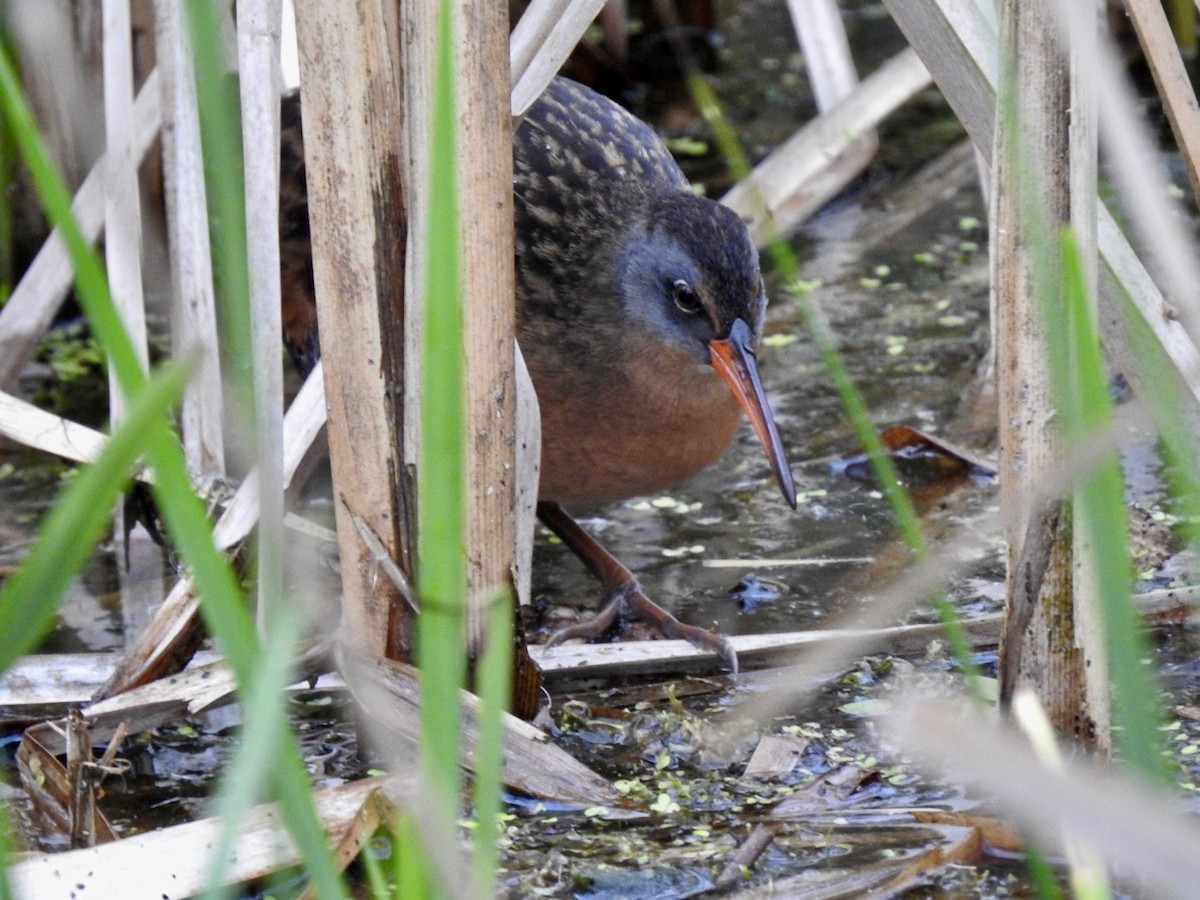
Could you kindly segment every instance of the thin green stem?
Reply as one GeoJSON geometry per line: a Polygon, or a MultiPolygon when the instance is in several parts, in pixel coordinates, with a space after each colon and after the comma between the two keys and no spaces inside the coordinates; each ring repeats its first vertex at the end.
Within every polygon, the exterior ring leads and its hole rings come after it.
{"type": "Polygon", "coordinates": [[[444,0],[439,5],[429,152],[428,231],[424,269],[420,439],[418,473],[417,585],[422,607],[417,623],[418,658],[421,666],[421,770],[431,795],[444,814],[436,818],[448,822],[456,821],[460,800],[459,752],[461,708],[460,693],[466,678],[464,603],[466,588],[465,519],[466,503],[465,460],[465,353],[463,339],[462,255],[459,211],[454,3],[444,0]]]}

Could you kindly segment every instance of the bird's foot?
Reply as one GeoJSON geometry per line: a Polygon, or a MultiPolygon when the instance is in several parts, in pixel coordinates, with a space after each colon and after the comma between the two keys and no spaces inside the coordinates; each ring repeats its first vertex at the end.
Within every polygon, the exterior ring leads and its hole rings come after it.
{"type": "Polygon", "coordinates": [[[736,651],[729,639],[699,627],[680,622],[675,616],[652,601],[645,595],[635,578],[620,586],[610,593],[611,598],[596,615],[585,621],[559,629],[546,642],[547,649],[571,639],[595,640],[622,618],[626,619],[637,618],[659,632],[664,638],[685,640],[699,649],[714,652],[732,675],[737,676],[739,669],[736,651]]]}
{"type": "Polygon", "coordinates": [[[585,563],[601,583],[608,601],[592,619],[560,630],[552,635],[546,646],[550,647],[569,639],[596,639],[620,618],[639,618],[667,638],[686,640],[697,648],[714,652],[734,676],[739,672],[736,652],[728,639],[698,627],[684,624],[648,598],[633,574],[575,522],[556,502],[538,502],[538,517],[585,563]]]}

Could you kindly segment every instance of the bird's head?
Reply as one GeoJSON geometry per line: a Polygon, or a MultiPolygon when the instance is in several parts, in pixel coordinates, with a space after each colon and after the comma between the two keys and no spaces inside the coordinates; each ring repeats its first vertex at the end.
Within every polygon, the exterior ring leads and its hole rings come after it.
{"type": "Polygon", "coordinates": [[[746,413],[770,461],[785,499],[795,508],[795,495],[790,468],[758,375],[755,355],[762,332],[766,298],[756,250],[744,225],[734,212],[718,203],[683,192],[674,192],[651,199],[644,223],[630,229],[620,254],[617,272],[621,299],[632,322],[704,365],[711,365],[724,379],[746,413]]]}

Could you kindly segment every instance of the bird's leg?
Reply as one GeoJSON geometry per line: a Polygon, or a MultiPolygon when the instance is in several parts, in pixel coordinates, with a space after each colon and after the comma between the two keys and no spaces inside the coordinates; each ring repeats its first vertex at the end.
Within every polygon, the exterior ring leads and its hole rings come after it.
{"type": "Polygon", "coordinates": [[[601,583],[607,603],[591,620],[561,629],[553,634],[547,643],[547,647],[575,638],[591,639],[600,635],[620,616],[639,618],[659,631],[664,637],[685,640],[699,648],[714,651],[735,676],[739,670],[736,653],[729,639],[698,627],[682,623],[647,597],[634,575],[585,530],[557,503],[539,502],[536,509],[539,519],[567,545],[601,583]]]}

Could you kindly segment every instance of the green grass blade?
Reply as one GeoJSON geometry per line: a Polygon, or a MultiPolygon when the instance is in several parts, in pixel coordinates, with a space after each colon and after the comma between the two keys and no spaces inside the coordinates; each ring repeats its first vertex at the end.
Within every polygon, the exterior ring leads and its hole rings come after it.
{"type": "Polygon", "coordinates": [[[427,255],[424,264],[421,416],[418,476],[418,553],[417,582],[422,608],[417,624],[418,656],[421,667],[421,771],[444,821],[457,820],[460,793],[459,745],[460,695],[466,676],[464,608],[466,586],[465,525],[465,360],[461,274],[462,258],[457,170],[457,111],[454,52],[454,3],[444,0],[440,4],[432,94],[427,255]]]}
{"type": "Polygon", "coordinates": [[[394,840],[395,846],[393,876],[395,886],[393,896],[407,900],[417,900],[422,897],[435,895],[430,892],[427,877],[427,868],[422,855],[421,834],[413,815],[403,814],[394,827],[394,840]]]}
{"type": "Polygon", "coordinates": [[[1059,886],[1057,874],[1042,852],[1036,840],[1027,835],[1022,842],[1025,849],[1026,859],[1026,870],[1035,893],[1039,900],[1062,900],[1063,893],[1059,886]]]}
{"type": "Polygon", "coordinates": [[[239,408],[235,410],[246,429],[254,430],[251,364],[252,357],[250,325],[242,132],[236,82],[223,71],[224,48],[212,0],[187,0],[187,10],[193,49],[197,104],[201,130],[207,204],[209,211],[215,297],[218,304],[225,381],[232,383],[239,408]]]}
{"type": "MultiPolygon", "coordinates": [[[[465,427],[463,322],[459,233],[453,58],[451,54],[451,3],[442,3],[441,37],[436,70],[431,147],[428,261],[424,291],[424,317],[420,467],[419,587],[423,600],[432,603],[434,608],[422,608],[421,622],[441,626],[461,616],[461,601],[465,588],[465,555],[463,548],[465,493],[464,431],[465,427]]],[[[453,637],[461,644],[460,626],[452,626],[453,632],[430,631],[429,636],[453,637]]],[[[457,733],[457,712],[453,713],[454,729],[457,733]]]]}
{"type": "MultiPolygon", "coordinates": [[[[215,295],[218,304],[224,374],[233,388],[234,412],[240,419],[240,431],[247,446],[256,446],[252,368],[242,134],[236,82],[223,71],[224,49],[214,6],[204,0],[190,0],[186,10],[191,41],[210,227],[215,295]]],[[[263,656],[253,660],[253,672],[242,700],[244,726],[241,745],[222,781],[217,805],[224,822],[211,863],[210,893],[217,893],[240,816],[270,788],[277,791],[285,810],[285,821],[294,834],[303,833],[315,855],[314,878],[324,895],[340,892],[339,880],[326,853],[321,852],[326,840],[312,820],[309,782],[296,765],[285,765],[275,774],[275,762],[285,744],[291,744],[282,692],[300,627],[299,618],[276,603],[276,614],[269,619],[263,656]]],[[[277,596],[280,586],[274,574],[266,573],[270,585],[259,584],[260,599],[277,596]]],[[[240,623],[239,630],[250,627],[248,618],[240,623]]],[[[258,547],[258,553],[271,553],[271,548],[258,547]]]]}
{"type": "MultiPolygon", "coordinates": [[[[254,428],[252,373],[240,112],[235,83],[222,69],[224,54],[215,8],[205,0],[189,0],[187,11],[192,42],[213,255],[214,285],[220,313],[225,378],[234,386],[235,411],[251,434],[254,428]]],[[[326,835],[315,813],[308,773],[294,740],[278,727],[275,734],[281,750],[275,765],[273,784],[283,813],[284,823],[298,845],[318,897],[341,897],[345,892],[326,835]]],[[[202,582],[198,561],[193,559],[206,622],[221,643],[237,675],[240,693],[254,690],[260,664],[272,668],[272,663],[260,655],[254,624],[233,582],[210,594],[203,589],[206,582],[216,587],[233,575],[219,554],[205,554],[211,567],[202,582]],[[236,654],[229,649],[235,643],[239,646],[236,654]]],[[[205,533],[193,536],[197,543],[211,547],[207,521],[200,521],[205,533]]],[[[250,716],[255,702],[253,696],[244,696],[245,714],[250,716]]],[[[275,652],[286,656],[288,651],[277,645],[275,652]]],[[[273,733],[268,728],[264,740],[269,741],[273,733]]]]}
{"type": "MultiPolygon", "coordinates": [[[[1113,704],[1113,745],[1126,761],[1149,778],[1161,779],[1166,775],[1159,731],[1163,718],[1152,675],[1143,663],[1150,653],[1131,595],[1133,584],[1123,475],[1117,455],[1111,454],[1077,490],[1076,519],[1091,547],[1090,562],[1104,626],[1113,704]]],[[[1049,328],[1049,353],[1066,446],[1078,446],[1112,422],[1111,404],[1097,326],[1085,280],[1081,258],[1072,234],[1065,230],[1060,239],[1065,308],[1064,329],[1049,328]]]]}

